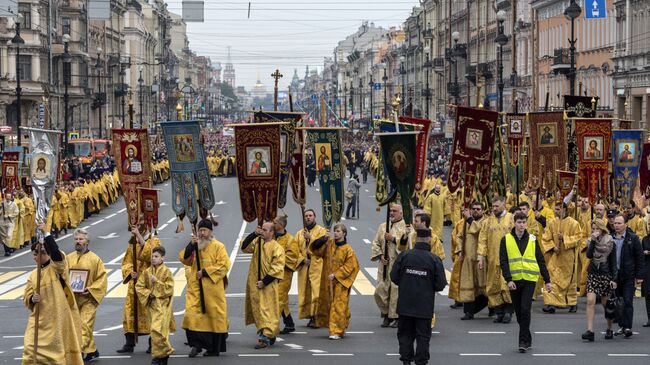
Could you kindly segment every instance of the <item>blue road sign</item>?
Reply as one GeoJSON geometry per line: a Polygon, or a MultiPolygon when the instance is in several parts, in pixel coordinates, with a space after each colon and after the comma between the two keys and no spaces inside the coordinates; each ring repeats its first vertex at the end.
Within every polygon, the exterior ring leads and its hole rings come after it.
{"type": "Polygon", "coordinates": [[[584,8],[585,10],[585,19],[599,19],[606,18],[606,0],[585,0],[584,8]]]}
{"type": "Polygon", "coordinates": [[[373,88],[375,90],[381,90],[381,83],[374,83],[373,88]]]}

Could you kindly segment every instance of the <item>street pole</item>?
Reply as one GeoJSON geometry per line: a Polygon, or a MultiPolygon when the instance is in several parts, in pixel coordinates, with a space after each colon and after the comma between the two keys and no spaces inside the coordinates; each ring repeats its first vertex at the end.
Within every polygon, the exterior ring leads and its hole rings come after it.
{"type": "Polygon", "coordinates": [[[18,14],[15,21],[16,25],[16,34],[12,40],[12,44],[16,45],[16,89],[17,117],[16,121],[17,127],[16,133],[17,135],[17,146],[21,147],[21,115],[22,111],[21,104],[21,94],[22,90],[20,80],[21,82],[20,67],[20,46],[24,44],[24,40],[20,37],[20,27],[23,20],[23,14],[18,14]]]}
{"type": "Polygon", "coordinates": [[[361,77],[359,80],[359,118],[362,118],[363,116],[363,109],[364,105],[363,100],[363,90],[362,92],[363,85],[361,77]]]}
{"type": "Polygon", "coordinates": [[[143,83],[144,81],[142,75],[143,68],[144,67],[140,66],[139,71],[139,76],[138,80],[139,88],[139,109],[140,113],[139,118],[139,128],[143,128],[143,113],[144,115],[143,106],[143,83]]]}
{"type": "Polygon", "coordinates": [[[69,45],[70,37],[67,33],[63,35],[64,51],[63,57],[64,67],[64,156],[67,156],[68,138],[69,114],[68,110],[69,104],[69,95],[68,90],[71,79],[71,71],[70,66],[71,60],[71,56],[69,53],[69,45]]]}
{"type": "Polygon", "coordinates": [[[388,80],[386,67],[384,67],[382,80],[384,84],[384,118],[388,118],[388,106],[387,102],[388,102],[387,96],[387,92],[388,88],[387,81],[388,80]]]}
{"type": "Polygon", "coordinates": [[[373,102],[374,86],[374,82],[372,74],[370,76],[369,86],[370,88],[370,120],[372,121],[374,117],[373,108],[373,102]]]}
{"type": "Polygon", "coordinates": [[[503,10],[499,10],[497,13],[498,27],[498,34],[495,39],[495,43],[497,43],[499,50],[498,49],[497,60],[498,78],[497,82],[498,92],[498,97],[497,108],[498,112],[503,112],[503,95],[504,91],[503,68],[503,47],[508,43],[508,37],[504,33],[504,23],[506,16],[506,12],[503,10]]]}
{"type": "Polygon", "coordinates": [[[101,85],[101,77],[102,79],[101,70],[102,72],[101,57],[102,49],[97,47],[97,62],[96,67],[98,74],[98,98],[99,104],[98,108],[99,112],[98,130],[98,137],[101,139],[103,135],[102,110],[103,106],[103,101],[101,85]]]}
{"type": "Polygon", "coordinates": [[[120,67],[121,85],[120,84],[121,92],[121,110],[122,128],[125,128],[126,124],[125,117],[126,94],[126,90],[124,89],[125,79],[125,67],[123,63],[120,63],[120,67]]]}
{"type": "Polygon", "coordinates": [[[575,37],[575,19],[579,17],[582,11],[581,7],[577,4],[575,0],[571,0],[570,5],[565,9],[564,14],[567,19],[571,21],[571,38],[569,39],[570,47],[570,68],[567,77],[569,80],[570,86],[570,95],[575,95],[576,64],[575,59],[575,53],[576,49],[575,45],[577,40],[575,37]]]}

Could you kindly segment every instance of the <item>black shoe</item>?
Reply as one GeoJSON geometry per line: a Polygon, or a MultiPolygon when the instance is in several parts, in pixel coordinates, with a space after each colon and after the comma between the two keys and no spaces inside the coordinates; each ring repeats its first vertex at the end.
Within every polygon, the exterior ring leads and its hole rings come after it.
{"type": "Polygon", "coordinates": [[[396,319],[392,321],[390,325],[391,328],[398,328],[398,319],[396,319]]]}
{"type": "Polygon", "coordinates": [[[148,347],[146,351],[147,354],[151,354],[151,337],[149,337],[148,340],[148,347]]]}
{"type": "Polygon", "coordinates": [[[650,327],[650,321],[649,321],[642,326],[644,327],[650,327]]]}
{"type": "Polygon", "coordinates": [[[461,317],[461,320],[470,320],[474,319],[474,315],[469,313],[465,313],[463,317],[461,317]]]}
{"type": "Polygon", "coordinates": [[[577,311],[577,307],[575,304],[573,307],[572,305],[569,309],[569,313],[576,313],[577,311]]]}
{"type": "Polygon", "coordinates": [[[412,362],[411,361],[403,360],[402,363],[404,365],[412,365],[412,362]]]}
{"type": "Polygon", "coordinates": [[[312,328],[316,328],[315,322],[313,316],[311,319],[310,317],[309,323],[308,321],[307,327],[312,328]]]}
{"type": "Polygon", "coordinates": [[[605,335],[604,339],[609,340],[613,339],[614,335],[612,330],[608,329],[607,328],[605,335]]]}
{"type": "Polygon", "coordinates": [[[463,306],[463,304],[459,302],[455,301],[454,304],[450,305],[450,308],[455,309],[462,308],[463,306]]]}
{"type": "Polygon", "coordinates": [[[554,306],[548,305],[544,307],[543,306],[542,311],[545,313],[554,314],[556,310],[556,308],[554,306]]]}
{"type": "Polygon", "coordinates": [[[192,347],[190,352],[188,356],[191,358],[196,357],[200,352],[201,354],[201,349],[200,349],[196,347],[192,347]]]}
{"type": "Polygon", "coordinates": [[[526,353],[527,351],[527,346],[524,344],[520,344],[518,350],[521,353],[526,353]]]}
{"type": "Polygon", "coordinates": [[[588,330],[582,334],[581,338],[590,342],[594,342],[595,340],[594,332],[588,330]]]}
{"type": "Polygon", "coordinates": [[[489,308],[488,315],[488,317],[493,317],[495,314],[495,310],[491,308],[489,308]]]}
{"type": "Polygon", "coordinates": [[[386,328],[390,326],[391,321],[388,317],[384,317],[384,319],[381,325],[382,328],[386,328]]]}
{"type": "Polygon", "coordinates": [[[619,328],[620,329],[613,333],[614,336],[619,336],[624,334],[624,330],[623,328],[619,328]]]}
{"type": "Polygon", "coordinates": [[[631,329],[625,329],[624,332],[624,337],[626,338],[630,338],[633,334],[633,333],[631,329]]]}
{"type": "Polygon", "coordinates": [[[133,353],[134,349],[134,347],[126,345],[125,344],[122,348],[117,350],[116,352],[119,353],[133,353]]]}
{"type": "Polygon", "coordinates": [[[269,338],[269,343],[271,346],[275,344],[276,340],[276,338],[269,338]]]}
{"type": "Polygon", "coordinates": [[[497,316],[493,321],[493,323],[502,323],[504,319],[504,315],[497,315],[497,316]]]}
{"type": "Polygon", "coordinates": [[[151,365],[161,365],[163,364],[161,360],[162,359],[157,358],[152,358],[151,365]]]}
{"type": "Polygon", "coordinates": [[[508,313],[505,313],[503,317],[502,323],[505,324],[507,324],[511,322],[512,318],[512,314],[508,313]]]}
{"type": "Polygon", "coordinates": [[[281,334],[288,334],[294,332],[295,332],[295,327],[286,327],[279,332],[281,334]]]}
{"type": "Polygon", "coordinates": [[[95,359],[99,358],[99,352],[96,350],[95,352],[86,354],[86,355],[83,359],[84,363],[87,362],[93,361],[95,359]]]}
{"type": "Polygon", "coordinates": [[[217,352],[206,351],[203,355],[205,357],[212,357],[219,356],[219,353],[217,352]]]}

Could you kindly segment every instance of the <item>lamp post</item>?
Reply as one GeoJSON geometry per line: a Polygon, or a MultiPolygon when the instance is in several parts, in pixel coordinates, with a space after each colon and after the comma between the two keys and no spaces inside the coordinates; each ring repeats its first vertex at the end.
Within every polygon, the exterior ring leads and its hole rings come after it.
{"type": "Polygon", "coordinates": [[[499,10],[496,15],[498,22],[498,34],[495,39],[495,43],[497,43],[499,48],[497,56],[497,62],[498,78],[497,82],[498,92],[498,101],[497,110],[502,113],[503,109],[503,94],[504,90],[503,69],[503,47],[508,43],[508,37],[504,33],[504,22],[506,18],[506,12],[503,10],[499,10]]]}
{"type": "Polygon", "coordinates": [[[121,78],[121,83],[120,87],[121,95],[121,110],[122,128],[124,128],[126,124],[125,119],[126,91],[124,87],[125,85],[125,77],[126,73],[125,68],[125,64],[120,61],[120,70],[119,74],[121,78]]]}
{"type": "Polygon", "coordinates": [[[139,77],[137,81],[138,81],[139,87],[139,118],[139,128],[143,128],[143,113],[144,115],[143,106],[143,82],[144,82],[142,74],[143,68],[143,66],[139,66],[139,77]]]}
{"type": "Polygon", "coordinates": [[[159,93],[158,74],[154,75],[154,81],[152,85],[152,92],[155,96],[154,111],[154,126],[156,127],[156,131],[157,131],[158,119],[158,110],[159,96],[158,91],[159,93]]]}
{"type": "Polygon", "coordinates": [[[185,97],[185,114],[186,119],[190,120],[192,119],[191,106],[187,97],[189,94],[189,99],[190,99],[194,96],[195,91],[191,85],[191,78],[187,78],[185,79],[186,83],[185,85],[181,90],[182,92],[185,97]]]}
{"type": "Polygon", "coordinates": [[[98,135],[101,140],[103,134],[102,115],[102,109],[104,101],[102,94],[101,83],[101,76],[102,78],[101,72],[103,68],[101,62],[101,57],[102,49],[98,47],[97,50],[97,62],[95,66],[97,71],[98,89],[98,109],[99,113],[98,128],[98,135]]]}
{"type": "Polygon", "coordinates": [[[63,61],[64,87],[64,151],[67,151],[68,139],[69,113],[68,114],[69,101],[69,97],[68,88],[70,84],[71,74],[70,66],[71,64],[71,56],[69,53],[69,45],[70,37],[68,34],[64,34],[62,40],[64,44],[64,51],[62,59],[63,61]]]}
{"type": "Polygon", "coordinates": [[[363,110],[364,106],[363,97],[363,86],[362,79],[360,76],[359,81],[358,89],[359,91],[359,118],[362,118],[363,116],[363,110]]]}
{"type": "Polygon", "coordinates": [[[460,38],[460,33],[456,31],[452,33],[452,39],[454,42],[454,51],[453,49],[454,57],[454,82],[452,88],[452,94],[454,97],[454,101],[455,105],[459,105],[459,99],[460,89],[458,81],[458,60],[456,55],[458,46],[458,42],[460,38]]]}
{"type": "Polygon", "coordinates": [[[400,73],[402,77],[401,88],[401,92],[402,108],[404,108],[407,102],[406,101],[406,93],[405,82],[406,68],[405,66],[406,58],[405,56],[401,56],[399,57],[400,63],[400,73]]]}
{"type": "Polygon", "coordinates": [[[368,84],[370,89],[369,91],[370,99],[370,104],[369,108],[370,114],[371,123],[374,117],[373,108],[373,102],[374,86],[374,82],[372,72],[370,74],[370,80],[368,84]]]}
{"type": "Polygon", "coordinates": [[[354,88],[353,83],[354,82],[350,81],[350,103],[351,113],[354,117],[354,88]]]}
{"type": "Polygon", "coordinates": [[[575,0],[571,0],[570,5],[565,9],[564,14],[567,19],[571,21],[571,38],[569,39],[570,47],[570,67],[566,77],[569,79],[570,87],[570,95],[575,95],[576,64],[575,63],[575,53],[576,49],[575,44],[577,40],[575,37],[575,19],[579,17],[582,11],[581,7],[577,4],[575,0]]]}
{"type": "Polygon", "coordinates": [[[16,17],[15,23],[16,29],[16,33],[12,40],[12,44],[16,46],[16,89],[17,117],[16,121],[17,129],[16,131],[17,135],[17,145],[21,147],[21,130],[20,132],[21,124],[21,92],[22,90],[20,82],[21,81],[20,68],[20,46],[26,42],[20,37],[20,27],[23,20],[23,15],[19,13],[16,17]]]}
{"type": "Polygon", "coordinates": [[[347,84],[344,83],[343,91],[344,95],[343,99],[344,109],[344,119],[347,120],[347,108],[348,104],[347,93],[347,84]]]}
{"type": "Polygon", "coordinates": [[[383,94],[384,100],[383,99],[384,107],[384,112],[383,114],[384,118],[388,118],[387,92],[388,88],[387,81],[388,80],[387,73],[387,64],[382,62],[380,65],[380,68],[383,69],[383,76],[382,78],[384,90],[384,96],[383,94]]]}
{"type": "Polygon", "coordinates": [[[431,66],[430,63],[430,49],[431,49],[429,45],[424,47],[425,57],[425,65],[426,69],[425,78],[425,88],[424,92],[425,98],[425,118],[430,119],[429,115],[430,113],[431,93],[429,81],[429,70],[431,66]]]}

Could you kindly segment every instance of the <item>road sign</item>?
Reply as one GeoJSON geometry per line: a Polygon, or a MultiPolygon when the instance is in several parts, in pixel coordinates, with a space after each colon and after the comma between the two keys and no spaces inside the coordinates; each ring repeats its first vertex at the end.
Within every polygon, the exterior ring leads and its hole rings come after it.
{"type": "Polygon", "coordinates": [[[39,104],[38,112],[39,128],[44,128],[45,126],[45,105],[42,103],[39,104]]]}
{"type": "Polygon", "coordinates": [[[69,132],[69,136],[68,139],[71,140],[78,139],[79,137],[79,133],[75,132],[69,132]]]}
{"type": "Polygon", "coordinates": [[[585,0],[585,7],[584,5],[585,13],[585,19],[601,19],[606,18],[606,0],[585,0]]]}
{"type": "Polygon", "coordinates": [[[374,83],[373,88],[375,90],[381,90],[381,83],[374,83]]]}

